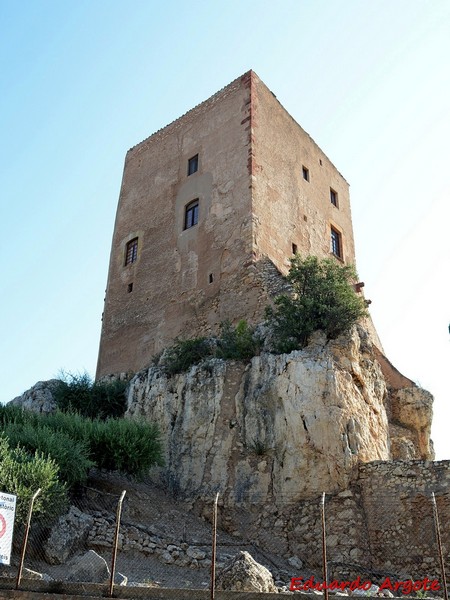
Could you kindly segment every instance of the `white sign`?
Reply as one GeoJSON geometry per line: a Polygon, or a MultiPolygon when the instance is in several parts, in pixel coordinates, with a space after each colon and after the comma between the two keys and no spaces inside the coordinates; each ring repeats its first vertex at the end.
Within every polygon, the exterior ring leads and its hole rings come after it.
{"type": "Polygon", "coordinates": [[[2,492],[0,492],[0,564],[10,565],[11,550],[13,535],[16,503],[16,496],[2,492]]]}

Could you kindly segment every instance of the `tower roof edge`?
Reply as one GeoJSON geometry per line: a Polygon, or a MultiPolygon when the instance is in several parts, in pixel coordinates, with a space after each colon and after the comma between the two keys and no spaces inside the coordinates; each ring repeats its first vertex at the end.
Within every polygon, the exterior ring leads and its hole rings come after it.
{"type": "Polygon", "coordinates": [[[251,69],[250,69],[216,92],[211,96],[198,104],[186,112],[182,115],[161,128],[157,130],[148,137],[143,140],[129,149],[127,154],[131,152],[138,152],[145,149],[146,145],[153,140],[163,136],[169,134],[174,127],[181,123],[189,116],[194,116],[219,99],[231,93],[255,77],[259,81],[261,81],[257,74],[251,69]]]}

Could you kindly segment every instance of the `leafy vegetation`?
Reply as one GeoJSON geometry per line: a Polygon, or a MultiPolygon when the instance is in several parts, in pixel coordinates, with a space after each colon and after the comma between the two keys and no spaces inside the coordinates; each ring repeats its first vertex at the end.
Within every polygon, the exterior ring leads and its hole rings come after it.
{"type": "Polygon", "coordinates": [[[87,441],[91,450],[91,454],[95,459],[97,467],[108,470],[116,470],[137,477],[144,475],[154,465],[163,466],[162,445],[157,425],[122,419],[109,419],[105,421],[92,420],[87,441]]]}
{"type": "Polygon", "coordinates": [[[261,341],[255,334],[254,328],[250,327],[245,320],[240,320],[234,329],[230,322],[226,321],[221,324],[220,333],[215,354],[219,358],[241,360],[247,360],[260,353],[261,341]]]}
{"type": "Polygon", "coordinates": [[[112,417],[120,417],[124,415],[126,408],[126,400],[125,393],[127,381],[116,380],[109,382],[99,382],[93,381],[87,373],[78,374],[62,373],[62,379],[56,384],[53,394],[59,409],[64,412],[77,412],[81,415],[86,417],[104,419],[112,417]]]}
{"type": "Polygon", "coordinates": [[[0,483],[1,489],[17,496],[16,517],[18,523],[24,523],[26,519],[30,500],[39,487],[41,491],[35,502],[33,516],[39,518],[57,517],[67,505],[67,490],[65,485],[59,478],[58,466],[53,459],[44,457],[41,453],[37,452],[33,454],[28,453],[22,448],[11,448],[7,437],[3,433],[0,437],[0,483]]]}
{"type": "Polygon", "coordinates": [[[69,487],[84,480],[92,466],[109,470],[117,470],[129,475],[139,477],[151,467],[163,464],[161,438],[156,425],[122,419],[90,419],[77,414],[59,412],[47,415],[29,412],[8,405],[0,407],[0,423],[9,439],[11,448],[17,443],[31,455],[37,451],[50,458],[59,466],[59,478],[67,483],[69,487]]]}
{"type": "Polygon", "coordinates": [[[229,320],[221,324],[219,337],[215,339],[201,337],[184,340],[179,340],[172,346],[167,349],[163,355],[162,360],[164,370],[170,375],[187,371],[192,365],[200,363],[204,358],[217,358],[241,360],[247,360],[259,353],[261,341],[255,334],[254,328],[250,327],[245,320],[241,320],[234,329],[229,320]]]}
{"type": "Polygon", "coordinates": [[[333,339],[349,330],[366,312],[364,299],[355,293],[353,286],[357,276],[353,266],[345,265],[341,266],[333,259],[322,259],[312,256],[304,258],[297,255],[291,259],[291,268],[287,278],[293,288],[293,295],[282,295],[276,298],[274,308],[267,308],[266,315],[273,332],[275,349],[279,352],[288,352],[305,346],[314,331],[321,330],[325,332],[328,339],[333,339]]]}
{"type": "Polygon", "coordinates": [[[37,452],[41,455],[51,458],[59,468],[58,477],[71,487],[85,481],[89,470],[95,464],[89,457],[89,449],[85,442],[74,440],[66,433],[62,431],[54,430],[43,424],[34,425],[30,423],[20,425],[8,423],[2,432],[8,439],[11,447],[19,447],[30,454],[37,452]]]}
{"type": "Polygon", "coordinates": [[[187,370],[193,365],[198,363],[205,358],[212,356],[212,346],[210,340],[204,337],[183,340],[179,340],[172,346],[167,349],[164,356],[164,368],[167,373],[171,375],[183,372],[187,370]]]}

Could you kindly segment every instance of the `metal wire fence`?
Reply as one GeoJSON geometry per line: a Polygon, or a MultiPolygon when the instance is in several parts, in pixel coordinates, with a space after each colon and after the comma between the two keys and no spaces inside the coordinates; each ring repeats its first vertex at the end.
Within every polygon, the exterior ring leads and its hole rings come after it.
{"type": "Polygon", "coordinates": [[[375,584],[400,597],[410,594],[446,596],[445,577],[449,578],[450,530],[450,496],[448,492],[437,491],[435,504],[431,492],[417,491],[401,494],[386,488],[368,492],[360,488],[302,501],[281,498],[262,504],[241,502],[237,504],[220,494],[217,510],[217,537],[214,544],[214,497],[193,502],[166,498],[162,491],[152,490],[143,485],[124,494],[101,485],[97,488],[91,485],[80,489],[72,498],[69,511],[57,521],[31,520],[28,542],[24,549],[25,527],[16,527],[11,564],[0,566],[0,583],[3,588],[19,588],[26,579],[28,589],[33,589],[33,579],[77,583],[92,581],[103,584],[106,592],[112,595],[115,586],[128,586],[211,589],[213,594],[225,565],[241,551],[245,551],[269,570],[279,591],[302,590],[309,587],[318,590],[325,580],[330,586],[330,591],[348,589],[352,582],[375,584]]]}

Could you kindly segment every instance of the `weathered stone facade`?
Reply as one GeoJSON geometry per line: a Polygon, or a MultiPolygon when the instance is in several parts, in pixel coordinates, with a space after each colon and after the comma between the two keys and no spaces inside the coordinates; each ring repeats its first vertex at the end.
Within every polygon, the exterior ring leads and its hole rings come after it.
{"type": "Polygon", "coordinates": [[[354,264],[355,257],[348,184],[317,145],[286,111],[254,72],[250,71],[180,118],[131,149],[127,154],[113,238],[97,373],[98,377],[111,373],[138,370],[148,365],[152,356],[178,336],[193,336],[214,331],[221,321],[245,319],[254,323],[260,320],[273,290],[273,277],[266,265],[271,262],[277,272],[286,273],[294,250],[304,254],[331,256],[331,229],[340,242],[340,259],[354,264]],[[197,223],[187,227],[186,212],[193,201],[198,201],[197,223]],[[189,159],[198,156],[197,170],[188,175],[189,159]],[[134,255],[129,246],[132,240],[138,240],[134,255]],[[126,265],[128,249],[131,260],[126,265]]]}

